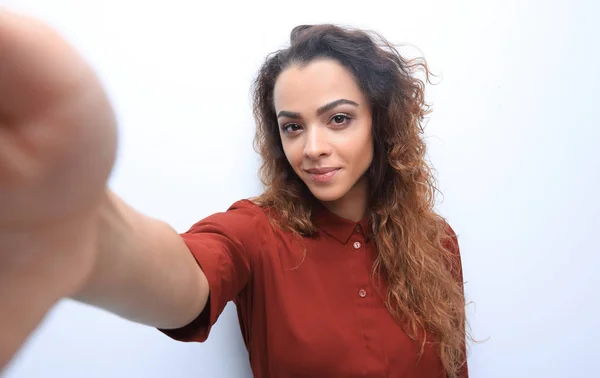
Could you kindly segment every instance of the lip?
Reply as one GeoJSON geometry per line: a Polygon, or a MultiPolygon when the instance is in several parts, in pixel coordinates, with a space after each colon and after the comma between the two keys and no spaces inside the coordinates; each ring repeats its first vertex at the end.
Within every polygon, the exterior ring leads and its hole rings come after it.
{"type": "Polygon", "coordinates": [[[326,183],[331,181],[340,169],[340,168],[327,167],[323,168],[313,168],[305,170],[309,175],[312,180],[319,183],[326,183]]]}
{"type": "Polygon", "coordinates": [[[309,173],[310,174],[318,174],[316,175],[325,174],[334,171],[339,169],[340,168],[329,167],[325,167],[323,168],[316,168],[306,169],[305,171],[309,173]]]}

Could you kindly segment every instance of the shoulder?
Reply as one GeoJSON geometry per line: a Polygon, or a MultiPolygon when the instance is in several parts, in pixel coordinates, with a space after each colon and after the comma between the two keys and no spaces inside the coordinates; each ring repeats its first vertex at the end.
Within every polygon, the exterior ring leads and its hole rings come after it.
{"type": "Polygon", "coordinates": [[[246,220],[251,221],[256,224],[257,222],[261,224],[270,224],[269,220],[273,215],[273,210],[269,208],[260,205],[251,199],[240,199],[229,206],[229,207],[225,212],[221,213],[224,216],[228,216],[237,218],[241,220],[246,220]]]}
{"type": "Polygon", "coordinates": [[[460,254],[460,251],[458,239],[458,235],[450,224],[446,221],[444,224],[444,230],[443,243],[444,247],[454,254],[460,254]]]}
{"type": "Polygon", "coordinates": [[[207,223],[220,223],[224,222],[230,225],[235,224],[246,225],[267,220],[267,211],[249,199],[240,199],[230,205],[222,211],[211,214],[197,222],[194,226],[207,223]]]}
{"type": "Polygon", "coordinates": [[[261,244],[271,235],[271,226],[268,215],[269,209],[263,208],[249,199],[240,199],[231,204],[228,208],[223,211],[211,214],[197,222],[185,233],[190,234],[207,233],[218,234],[236,240],[244,244],[250,243],[255,244],[261,244]]]}
{"type": "Polygon", "coordinates": [[[457,234],[453,228],[448,222],[444,222],[444,230],[442,238],[442,245],[445,250],[447,254],[447,260],[450,270],[452,274],[458,281],[462,283],[463,279],[463,273],[461,253],[457,234]]]}
{"type": "Polygon", "coordinates": [[[265,216],[266,212],[262,207],[251,199],[240,199],[231,204],[227,209],[225,213],[230,213],[234,212],[241,213],[254,217],[260,217],[265,216]]]}

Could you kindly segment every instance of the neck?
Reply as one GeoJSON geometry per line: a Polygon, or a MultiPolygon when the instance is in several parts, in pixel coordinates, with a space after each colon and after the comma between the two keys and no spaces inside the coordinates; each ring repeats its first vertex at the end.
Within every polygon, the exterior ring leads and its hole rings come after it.
{"type": "Polygon", "coordinates": [[[368,186],[366,177],[363,177],[356,183],[348,193],[338,200],[325,202],[322,203],[329,211],[345,219],[357,222],[365,217],[368,204],[367,201],[368,186]]]}

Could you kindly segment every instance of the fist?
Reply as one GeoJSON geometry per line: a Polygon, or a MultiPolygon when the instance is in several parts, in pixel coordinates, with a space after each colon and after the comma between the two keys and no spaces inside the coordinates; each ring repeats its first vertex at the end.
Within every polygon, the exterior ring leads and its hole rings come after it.
{"type": "Polygon", "coordinates": [[[40,22],[26,17],[0,11],[0,239],[4,231],[47,229],[63,223],[77,224],[79,219],[88,218],[102,196],[115,159],[116,138],[114,113],[94,72],[71,46],[52,29],[40,22]]]}
{"type": "MultiPolygon", "coordinates": [[[[72,47],[53,30],[41,22],[22,16],[0,11],[0,283],[2,287],[11,287],[14,291],[0,295],[0,305],[4,308],[19,308],[21,301],[30,301],[32,306],[39,306],[50,298],[54,300],[70,295],[82,288],[93,269],[96,259],[98,230],[97,223],[99,206],[106,197],[106,184],[114,163],[116,147],[115,117],[102,87],[93,71],[72,47]],[[49,294],[37,304],[31,293],[41,298],[43,293],[49,294]]],[[[17,322],[18,314],[15,319],[4,319],[5,324],[17,322]]]]}

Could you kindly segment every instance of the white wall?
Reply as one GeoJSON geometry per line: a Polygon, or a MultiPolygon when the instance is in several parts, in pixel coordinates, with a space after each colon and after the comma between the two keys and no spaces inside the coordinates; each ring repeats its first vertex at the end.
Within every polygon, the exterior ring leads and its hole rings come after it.
{"type": "MultiPolygon", "coordinates": [[[[600,70],[598,2],[586,1],[424,1],[301,2],[255,1],[237,5],[229,2],[112,0],[0,0],[0,4],[39,16],[57,27],[89,58],[105,82],[120,119],[121,147],[111,187],[139,209],[168,221],[181,232],[202,217],[225,208],[236,199],[258,193],[256,174],[258,163],[251,146],[253,124],[250,111],[249,84],[266,54],[286,43],[291,28],[300,23],[332,22],[376,29],[395,42],[408,42],[422,49],[433,70],[443,76],[440,84],[429,89],[435,107],[428,126],[431,158],[438,171],[444,202],[439,207],[460,235],[468,297],[476,303],[468,311],[476,338],[490,340],[471,348],[471,377],[497,378],[516,377],[588,378],[597,373],[597,341],[600,337],[600,248],[597,241],[600,228],[600,151],[600,70]]],[[[242,343],[233,306],[229,306],[206,345],[176,343],[151,328],[133,324],[102,311],[65,301],[54,309],[5,373],[8,378],[62,377],[250,377],[246,353],[242,343]]]]}

